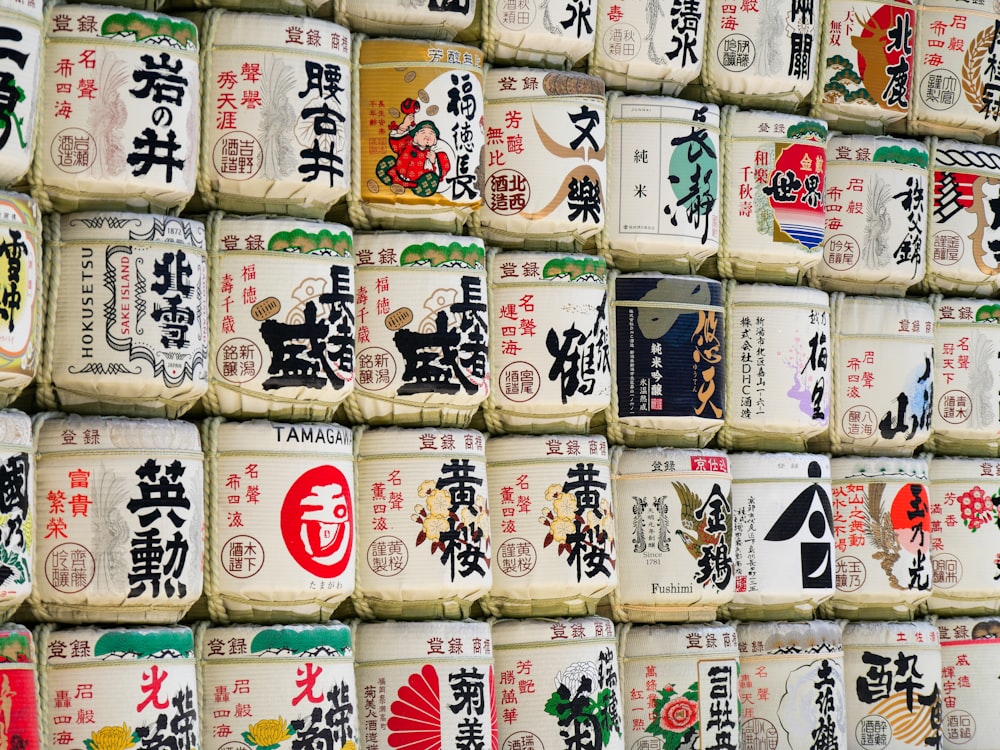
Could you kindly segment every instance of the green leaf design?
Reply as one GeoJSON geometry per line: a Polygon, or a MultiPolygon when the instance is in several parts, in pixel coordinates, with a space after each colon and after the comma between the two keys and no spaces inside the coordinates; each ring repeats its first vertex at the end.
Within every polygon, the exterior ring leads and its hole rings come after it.
{"type": "Polygon", "coordinates": [[[113,13],[104,20],[101,27],[101,36],[112,36],[125,32],[132,32],[137,42],[156,36],[169,36],[189,50],[196,48],[198,39],[196,26],[189,20],[132,11],[125,13],[113,13]]]}
{"type": "Polygon", "coordinates": [[[565,721],[570,715],[570,701],[566,700],[557,689],[550,697],[545,704],[544,711],[561,721],[565,721]]]}

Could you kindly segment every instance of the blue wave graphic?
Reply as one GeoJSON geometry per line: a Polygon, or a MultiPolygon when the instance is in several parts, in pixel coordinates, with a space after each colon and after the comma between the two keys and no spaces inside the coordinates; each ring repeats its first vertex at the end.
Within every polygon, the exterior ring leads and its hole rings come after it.
{"type": "Polygon", "coordinates": [[[823,241],[825,234],[824,229],[812,226],[793,224],[786,224],[782,223],[781,228],[784,232],[810,249],[817,247],[823,241]]]}

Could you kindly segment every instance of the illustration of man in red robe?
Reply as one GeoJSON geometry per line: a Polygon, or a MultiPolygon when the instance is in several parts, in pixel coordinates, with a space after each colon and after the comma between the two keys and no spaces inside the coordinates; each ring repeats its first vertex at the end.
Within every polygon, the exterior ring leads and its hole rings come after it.
{"type": "Polygon", "coordinates": [[[407,99],[403,104],[403,110],[406,114],[401,123],[391,122],[388,137],[389,146],[396,156],[385,156],[377,165],[376,174],[384,184],[398,188],[397,193],[409,187],[417,196],[426,197],[434,194],[450,168],[450,161],[446,153],[435,149],[439,140],[439,129],[429,118],[417,122],[415,116],[420,104],[407,99]],[[411,107],[406,107],[407,102],[411,103],[411,107]]]}

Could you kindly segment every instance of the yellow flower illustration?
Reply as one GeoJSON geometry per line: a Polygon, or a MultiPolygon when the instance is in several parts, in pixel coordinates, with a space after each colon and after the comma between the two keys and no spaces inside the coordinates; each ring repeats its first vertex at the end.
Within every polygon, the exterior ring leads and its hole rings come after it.
{"type": "Polygon", "coordinates": [[[447,491],[441,490],[435,490],[432,494],[427,497],[426,504],[430,515],[435,515],[446,516],[449,514],[451,505],[451,496],[447,491]]]}
{"type": "Polygon", "coordinates": [[[434,542],[439,540],[441,532],[448,530],[449,526],[448,521],[446,516],[438,515],[429,515],[422,523],[424,532],[427,539],[434,542]]]}
{"type": "Polygon", "coordinates": [[[248,726],[248,731],[242,733],[243,739],[249,744],[257,746],[258,750],[275,750],[281,742],[291,738],[295,734],[295,730],[280,716],[276,719],[264,719],[248,726]]]}
{"type": "Polygon", "coordinates": [[[575,526],[572,519],[558,517],[551,522],[550,527],[550,531],[554,540],[559,543],[565,543],[567,535],[573,533],[575,526]]]}
{"type": "Polygon", "coordinates": [[[554,514],[558,517],[571,519],[576,515],[577,507],[577,499],[571,493],[561,493],[554,502],[554,514]]]}
{"type": "Polygon", "coordinates": [[[562,492],[562,486],[559,484],[550,484],[545,491],[545,499],[553,504],[562,492]]]}
{"type": "Polygon", "coordinates": [[[97,731],[92,733],[91,738],[83,740],[87,750],[126,750],[135,746],[139,739],[129,727],[124,723],[120,726],[106,726],[97,731]]]}
{"type": "Polygon", "coordinates": [[[426,480],[421,482],[417,490],[418,497],[425,498],[425,499],[431,496],[436,490],[436,483],[432,480],[426,480]]]}
{"type": "Polygon", "coordinates": [[[352,740],[348,740],[343,746],[340,750],[357,750],[355,742],[352,740]]]}

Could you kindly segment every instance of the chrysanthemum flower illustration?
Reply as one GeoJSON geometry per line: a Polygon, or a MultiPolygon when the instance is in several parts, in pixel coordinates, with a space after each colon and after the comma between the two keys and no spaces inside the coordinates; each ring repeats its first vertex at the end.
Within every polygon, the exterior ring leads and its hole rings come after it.
{"type": "Polygon", "coordinates": [[[120,726],[106,726],[97,731],[92,733],[91,738],[83,740],[87,750],[126,750],[135,746],[139,739],[134,732],[124,723],[120,726]]]}
{"type": "Polygon", "coordinates": [[[249,725],[248,730],[242,733],[243,739],[249,744],[257,747],[257,750],[276,750],[282,742],[292,737],[295,733],[294,728],[280,716],[276,719],[263,719],[254,724],[249,725]]]}

